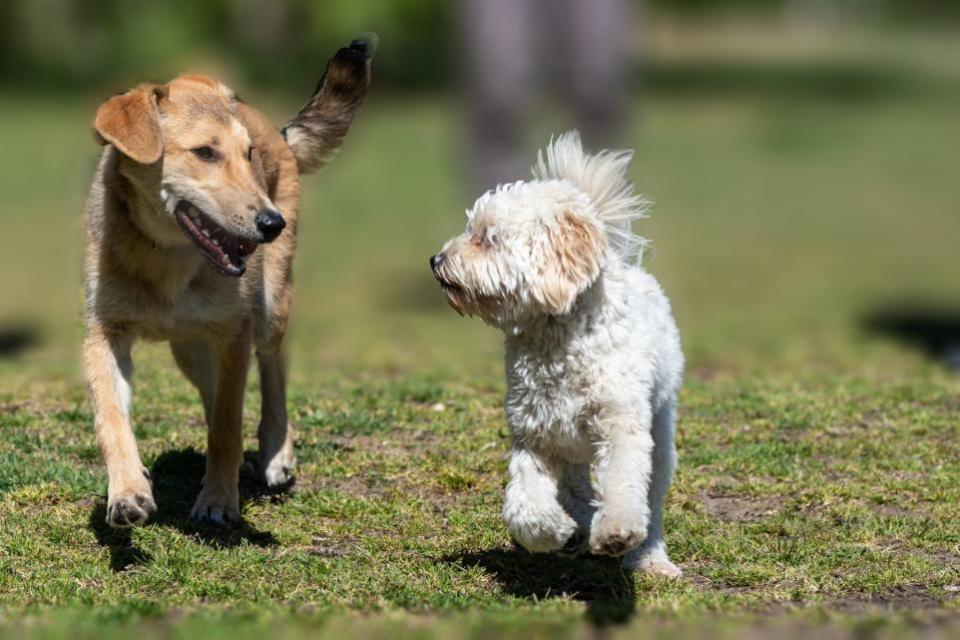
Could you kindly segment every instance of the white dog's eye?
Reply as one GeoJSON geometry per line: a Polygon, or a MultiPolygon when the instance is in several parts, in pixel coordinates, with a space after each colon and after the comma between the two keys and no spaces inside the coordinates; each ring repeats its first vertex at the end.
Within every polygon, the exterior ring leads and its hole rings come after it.
{"type": "Polygon", "coordinates": [[[497,237],[497,231],[495,227],[491,227],[487,229],[485,236],[485,240],[488,245],[492,245],[496,243],[497,237]]]}

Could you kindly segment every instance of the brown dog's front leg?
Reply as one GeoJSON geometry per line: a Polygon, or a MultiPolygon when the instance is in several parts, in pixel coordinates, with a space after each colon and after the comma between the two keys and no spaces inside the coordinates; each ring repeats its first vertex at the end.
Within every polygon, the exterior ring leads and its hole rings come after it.
{"type": "Polygon", "coordinates": [[[198,521],[219,524],[239,521],[239,470],[243,456],[242,423],[243,399],[251,347],[252,325],[246,320],[229,338],[217,345],[219,362],[219,378],[213,414],[208,433],[208,449],[205,475],[202,489],[191,512],[191,517],[198,521]]]}
{"type": "Polygon", "coordinates": [[[130,383],[133,368],[130,353],[132,339],[127,335],[111,333],[95,325],[89,331],[84,344],[85,370],[94,413],[94,421],[99,447],[108,472],[108,499],[106,521],[112,527],[127,527],[144,522],[156,509],[147,473],[142,464],[129,420],[129,411],[131,390],[130,383]]]}
{"type": "Polygon", "coordinates": [[[264,480],[268,488],[280,488],[292,484],[295,459],[292,427],[289,423],[286,407],[285,372],[283,357],[279,351],[269,352],[258,349],[258,358],[261,386],[261,420],[258,431],[260,462],[264,480]]]}

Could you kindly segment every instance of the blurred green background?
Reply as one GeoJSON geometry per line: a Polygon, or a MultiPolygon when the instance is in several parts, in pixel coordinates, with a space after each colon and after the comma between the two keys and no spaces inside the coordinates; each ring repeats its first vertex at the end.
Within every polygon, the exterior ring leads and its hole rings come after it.
{"type": "MultiPolygon", "coordinates": [[[[634,6],[629,32],[627,125],[618,146],[638,149],[632,176],[656,204],[653,216],[636,227],[655,244],[646,265],[662,279],[675,304],[693,366],[779,367],[789,360],[884,367],[883,361],[862,360],[865,340],[872,358],[888,353],[865,328],[877,313],[919,313],[920,328],[948,328],[960,298],[956,243],[960,197],[955,168],[960,165],[958,4],[952,2],[773,0],[663,0],[634,6]]],[[[377,31],[382,39],[372,92],[337,161],[322,174],[306,178],[293,341],[297,345],[294,366],[497,367],[498,336],[478,323],[462,320],[445,307],[426,267],[428,255],[463,225],[462,212],[478,194],[465,189],[464,92],[453,4],[437,0],[372,0],[368,2],[152,1],[9,0],[0,5],[0,116],[4,241],[0,259],[0,317],[9,344],[34,344],[33,357],[72,366],[79,334],[83,198],[99,152],[90,135],[91,116],[100,100],[141,80],[164,80],[185,69],[214,72],[280,123],[306,98],[332,52],[362,31],[377,31]]],[[[526,139],[530,156],[551,134],[572,126],[561,99],[547,94],[535,104],[526,139]]]]}

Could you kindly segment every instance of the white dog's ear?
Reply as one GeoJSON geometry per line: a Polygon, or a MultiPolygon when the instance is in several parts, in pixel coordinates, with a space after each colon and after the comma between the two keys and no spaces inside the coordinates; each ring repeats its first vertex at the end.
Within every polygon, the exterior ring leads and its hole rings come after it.
{"type": "Polygon", "coordinates": [[[99,107],[94,122],[95,136],[100,144],[113,144],[120,152],[141,164],[153,164],[159,160],[163,152],[163,147],[158,100],[165,95],[165,87],[153,85],[141,85],[129,92],[112,97],[99,107]]]}
{"type": "Polygon", "coordinates": [[[580,293],[596,280],[601,271],[606,244],[603,234],[595,223],[569,211],[560,216],[558,226],[548,232],[550,245],[548,252],[549,258],[545,266],[542,280],[532,293],[549,314],[563,314],[569,312],[580,293]]]}

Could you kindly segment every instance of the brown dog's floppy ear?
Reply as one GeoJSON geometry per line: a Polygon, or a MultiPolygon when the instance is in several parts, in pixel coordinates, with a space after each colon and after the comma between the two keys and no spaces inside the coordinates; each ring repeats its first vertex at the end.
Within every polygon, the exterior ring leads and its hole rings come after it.
{"type": "Polygon", "coordinates": [[[101,144],[111,143],[125,155],[142,164],[153,164],[162,157],[163,145],[158,104],[158,99],[164,95],[164,87],[153,85],[141,85],[128,92],[112,97],[100,106],[97,111],[94,124],[95,133],[101,144]]]}
{"type": "Polygon", "coordinates": [[[569,312],[580,293],[596,280],[601,271],[606,241],[600,229],[591,221],[569,211],[561,214],[558,228],[550,232],[553,259],[545,270],[541,284],[535,291],[535,296],[550,314],[563,314],[569,312]]]}

